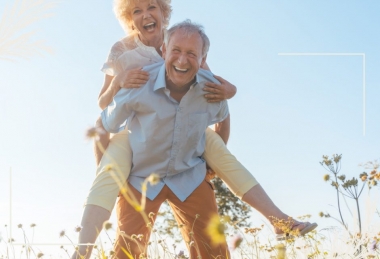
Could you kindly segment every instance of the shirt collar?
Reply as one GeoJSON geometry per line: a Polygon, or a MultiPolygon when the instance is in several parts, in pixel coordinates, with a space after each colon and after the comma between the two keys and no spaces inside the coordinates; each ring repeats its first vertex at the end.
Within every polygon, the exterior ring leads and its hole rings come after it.
{"type": "MultiPolygon", "coordinates": [[[[154,86],[154,91],[155,91],[162,88],[166,88],[166,73],[165,62],[164,62],[160,69],[156,80],[154,86]]],[[[198,84],[199,81],[198,72],[195,76],[195,82],[190,86],[190,90],[191,89],[198,84]]]]}

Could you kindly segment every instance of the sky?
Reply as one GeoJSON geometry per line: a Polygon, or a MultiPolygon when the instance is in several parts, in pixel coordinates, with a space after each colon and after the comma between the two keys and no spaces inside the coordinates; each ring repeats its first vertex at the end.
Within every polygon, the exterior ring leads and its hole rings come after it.
{"type": "MultiPolygon", "coordinates": [[[[188,18],[203,25],[211,43],[207,61],[213,73],[221,76],[237,86],[237,95],[229,101],[231,117],[231,133],[228,148],[257,179],[272,199],[284,212],[294,216],[312,214],[311,221],[318,222],[320,229],[337,224],[331,220],[319,218],[318,214],[321,210],[337,216],[335,190],[322,179],[326,172],[319,163],[323,155],[342,154],[342,172],[349,177],[356,177],[365,170],[359,164],[380,158],[379,148],[380,74],[379,2],[342,0],[332,1],[272,1],[240,0],[230,1],[172,0],[173,12],[170,25],[188,18]]],[[[40,51],[28,59],[16,58],[10,61],[0,56],[0,110],[1,114],[0,143],[0,234],[4,239],[10,229],[2,227],[10,224],[16,241],[22,241],[17,224],[23,224],[28,230],[31,223],[37,224],[34,236],[34,242],[68,242],[57,237],[62,229],[75,240],[74,227],[80,224],[83,202],[95,175],[95,165],[91,143],[84,138],[86,129],[92,126],[101,112],[97,105],[97,97],[105,77],[100,70],[112,45],[126,35],[112,12],[112,1],[80,1],[68,0],[61,2],[51,10],[52,16],[33,23],[26,31],[36,31],[34,40],[42,40],[53,52],[40,51]]],[[[375,207],[379,208],[379,186],[369,194],[364,190],[362,197],[370,197],[375,207]]],[[[0,14],[4,15],[5,7],[13,5],[15,1],[0,0],[0,14]]],[[[264,220],[256,211],[250,220],[259,226],[264,220]]],[[[379,216],[365,223],[370,227],[379,216]]],[[[348,201],[350,208],[355,204],[348,201]]]]}

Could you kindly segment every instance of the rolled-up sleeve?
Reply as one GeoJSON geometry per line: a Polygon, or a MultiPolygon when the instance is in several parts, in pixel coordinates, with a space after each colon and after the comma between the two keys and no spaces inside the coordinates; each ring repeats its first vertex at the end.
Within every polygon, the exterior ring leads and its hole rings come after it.
{"type": "Polygon", "coordinates": [[[212,123],[213,124],[220,122],[226,119],[229,114],[229,110],[227,101],[222,101],[219,103],[220,107],[219,111],[215,117],[213,118],[212,123]]]}
{"type": "Polygon", "coordinates": [[[105,130],[111,133],[115,133],[119,132],[120,127],[126,120],[131,114],[133,110],[133,104],[130,95],[131,89],[121,88],[118,93],[114,96],[113,101],[106,109],[102,111],[101,115],[103,126],[105,130]]]}

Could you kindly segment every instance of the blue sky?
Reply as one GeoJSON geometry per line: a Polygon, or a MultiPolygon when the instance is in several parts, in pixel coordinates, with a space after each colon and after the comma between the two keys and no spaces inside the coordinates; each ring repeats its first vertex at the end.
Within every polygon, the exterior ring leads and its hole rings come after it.
{"type": "MultiPolygon", "coordinates": [[[[373,1],[252,1],[244,0],[228,1],[173,1],[172,24],[188,18],[204,25],[211,42],[208,63],[212,71],[238,86],[238,94],[229,102],[232,122],[229,149],[254,175],[279,207],[291,215],[313,214],[312,220],[323,226],[335,225],[333,221],[317,218],[318,211],[327,211],[336,214],[334,190],[321,179],[325,172],[319,164],[323,155],[343,154],[342,171],[348,176],[358,176],[363,170],[358,164],[379,158],[380,132],[379,114],[380,106],[379,70],[380,64],[379,10],[380,3],[373,1]],[[365,57],[365,136],[363,132],[363,56],[283,56],[278,53],[363,53],[365,57]]],[[[125,35],[112,12],[112,1],[78,1],[68,0],[60,3],[53,11],[54,15],[30,27],[37,30],[35,38],[44,41],[54,52],[34,56],[28,60],[18,59],[14,62],[0,59],[0,109],[2,116],[0,131],[0,224],[9,224],[9,171],[12,166],[13,232],[17,233],[16,224],[37,223],[35,239],[41,242],[58,242],[58,232],[65,228],[74,238],[73,227],[80,223],[83,201],[95,175],[95,166],[91,144],[84,139],[84,131],[92,125],[100,112],[97,106],[97,97],[103,82],[103,74],[99,71],[112,44],[125,35]]],[[[4,13],[4,6],[14,4],[9,0],[0,0],[0,13],[4,13]]],[[[261,222],[262,218],[255,212],[251,221],[261,222]]],[[[378,187],[371,196],[378,197],[378,187]]]]}

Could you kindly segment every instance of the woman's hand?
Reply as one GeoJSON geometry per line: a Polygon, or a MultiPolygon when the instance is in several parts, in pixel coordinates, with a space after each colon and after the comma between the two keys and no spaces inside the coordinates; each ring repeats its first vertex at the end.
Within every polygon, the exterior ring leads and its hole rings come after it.
{"type": "Polygon", "coordinates": [[[141,70],[141,66],[140,68],[124,71],[120,73],[114,77],[107,75],[105,77],[104,83],[98,98],[98,104],[101,109],[105,109],[109,105],[113,98],[116,94],[121,88],[139,88],[147,82],[149,78],[149,73],[145,71],[141,70]]]}
{"type": "Polygon", "coordinates": [[[219,76],[214,75],[214,76],[220,83],[220,85],[218,84],[213,83],[209,82],[206,83],[206,87],[203,88],[204,92],[205,91],[210,93],[205,94],[205,98],[207,99],[207,102],[220,102],[220,101],[232,98],[236,93],[237,90],[235,86],[226,80],[219,76]]]}
{"type": "Polygon", "coordinates": [[[116,76],[114,80],[113,84],[121,88],[139,88],[147,82],[149,78],[149,73],[145,71],[143,71],[140,66],[140,68],[128,70],[121,73],[116,76]]]}

